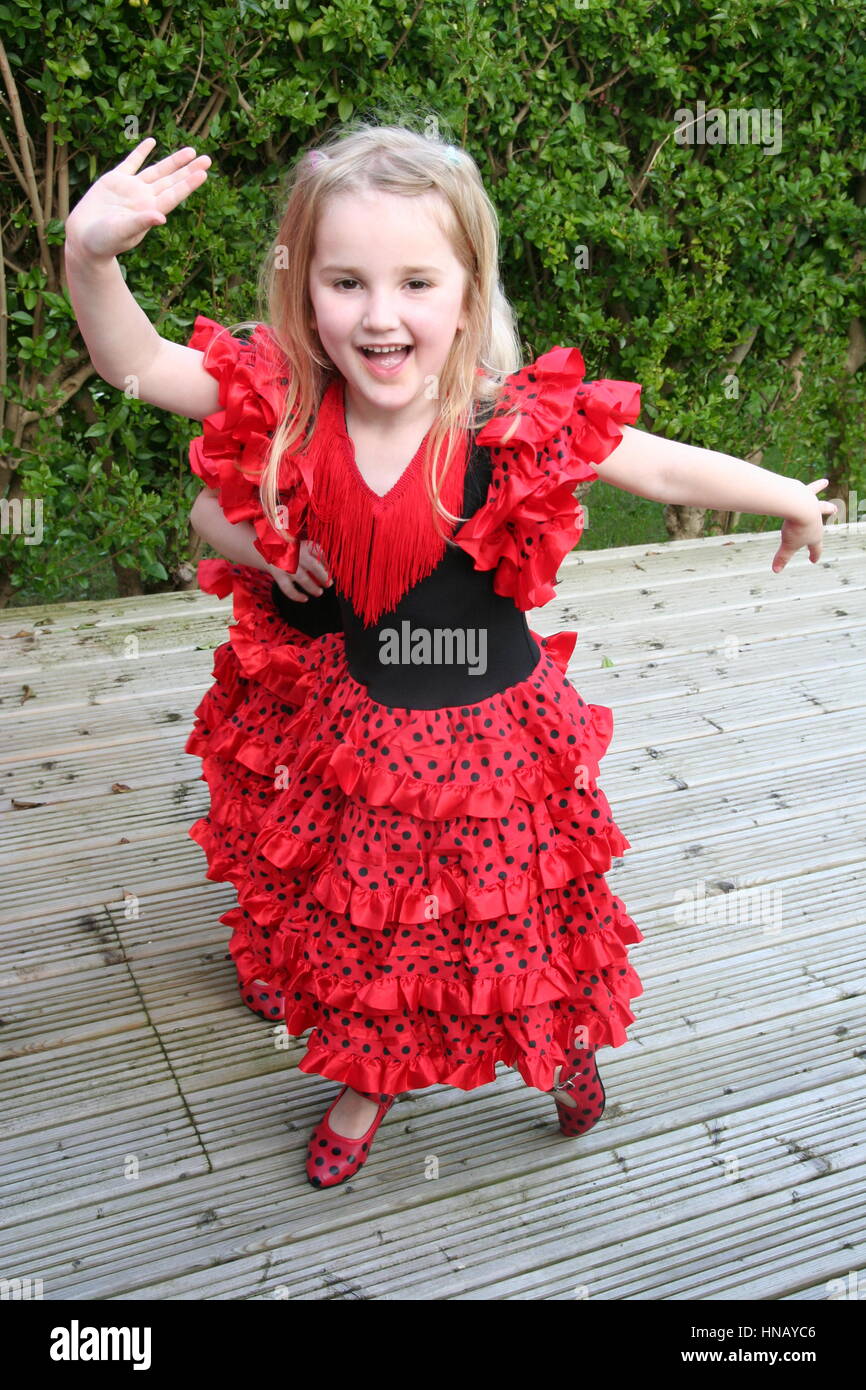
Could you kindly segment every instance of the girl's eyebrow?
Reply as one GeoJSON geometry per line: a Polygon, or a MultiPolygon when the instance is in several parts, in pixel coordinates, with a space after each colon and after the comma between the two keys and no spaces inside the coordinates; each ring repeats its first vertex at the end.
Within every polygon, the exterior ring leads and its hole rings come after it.
{"type": "MultiPolygon", "coordinates": [[[[403,275],[422,273],[438,273],[440,268],[435,266],[406,266],[399,269],[397,273],[402,276],[403,275]]],[[[320,274],[324,274],[338,272],[344,272],[361,277],[361,272],[353,267],[334,265],[328,265],[321,268],[320,274]]]]}

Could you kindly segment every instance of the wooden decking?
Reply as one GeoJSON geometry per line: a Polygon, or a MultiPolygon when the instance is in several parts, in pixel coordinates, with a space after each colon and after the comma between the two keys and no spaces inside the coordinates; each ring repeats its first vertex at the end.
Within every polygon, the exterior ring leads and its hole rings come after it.
{"type": "Polygon", "coordinates": [[[779,577],[769,571],[776,535],[573,554],[562,569],[558,600],[529,617],[535,631],[579,630],[570,676],[584,698],[613,708],[616,728],[600,779],[631,848],[608,876],[647,938],[630,952],[644,985],[627,1045],[599,1054],[609,1103],[603,1122],[580,1140],[559,1136],[552,1101],[503,1067],[495,1084],[468,1094],[440,1086],[400,1098],[379,1133],[369,1162],[349,1185],[314,1191],[302,1172],[307,1134],[337,1088],[295,1069],[305,1042],[280,1050],[278,1036],[239,1003],[220,914],[235,901],[230,887],[206,881],[204,856],[186,829],[208,806],[199,762],[182,751],[194,707],[209,683],[213,647],[225,638],[229,603],[201,593],[12,610],[2,615],[2,903],[0,909],[2,1095],[0,1279],[41,1279],[44,1299],[720,1300],[724,1298],[826,1300],[866,1259],[864,916],[866,809],[866,525],[833,528],[817,566],[802,551],[779,577]]]}

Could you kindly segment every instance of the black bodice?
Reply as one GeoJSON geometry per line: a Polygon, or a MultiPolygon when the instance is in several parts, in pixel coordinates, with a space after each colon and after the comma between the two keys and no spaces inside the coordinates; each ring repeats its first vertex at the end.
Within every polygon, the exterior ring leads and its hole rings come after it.
{"type": "MultiPolygon", "coordinates": [[[[348,600],[333,584],[320,595],[303,602],[291,601],[273,584],[274,600],[283,618],[309,635],[344,630],[348,670],[375,701],[392,708],[431,709],[467,704],[486,698],[528,678],[540,659],[540,648],[531,636],[524,613],[515,607],[513,600],[493,592],[494,570],[476,571],[472,557],[452,544],[432,573],[413,587],[390,613],[383,613],[375,624],[365,627],[348,600]]],[[[492,468],[489,448],[475,446],[466,469],[462,516],[471,517],[486,500],[492,468]]]]}

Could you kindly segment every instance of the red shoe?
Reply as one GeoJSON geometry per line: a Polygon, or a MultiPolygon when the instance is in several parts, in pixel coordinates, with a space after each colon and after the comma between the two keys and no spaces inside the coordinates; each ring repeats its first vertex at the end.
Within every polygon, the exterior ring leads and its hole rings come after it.
{"type": "Polygon", "coordinates": [[[356,1140],[337,1134],[328,1124],[329,1116],[349,1087],[344,1084],[311,1134],[307,1153],[306,1174],[311,1184],[316,1187],[329,1187],[339,1184],[355,1174],[366,1161],[377,1129],[394,1102],[395,1096],[382,1093],[357,1092],[362,1096],[378,1102],[377,1112],[368,1130],[356,1140]]]}
{"type": "Polygon", "coordinates": [[[574,1108],[556,1100],[560,1131],[569,1138],[586,1133],[601,1119],[605,1108],[606,1096],[595,1060],[596,1047],[584,1048],[572,1047],[566,1050],[566,1060],[560,1072],[560,1082],[551,1089],[555,1099],[558,1091],[569,1090],[577,1103],[574,1108]]]}

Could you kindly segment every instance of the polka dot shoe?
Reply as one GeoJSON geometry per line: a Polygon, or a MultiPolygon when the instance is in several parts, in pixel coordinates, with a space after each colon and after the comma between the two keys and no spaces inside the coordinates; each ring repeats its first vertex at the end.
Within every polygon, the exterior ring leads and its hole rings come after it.
{"type": "Polygon", "coordinates": [[[350,1138],[337,1134],[328,1123],[330,1115],[348,1088],[343,1086],[311,1134],[307,1152],[306,1173],[311,1184],[316,1187],[330,1187],[341,1183],[355,1174],[366,1161],[377,1129],[394,1102],[395,1096],[382,1093],[357,1092],[363,1096],[378,1103],[378,1108],[370,1128],[360,1138],[350,1138]]]}
{"type": "Polygon", "coordinates": [[[559,1128],[564,1135],[572,1137],[586,1133],[601,1119],[605,1108],[606,1096],[595,1060],[595,1048],[578,1048],[572,1047],[566,1050],[566,1062],[560,1073],[560,1081],[552,1088],[560,1121],[559,1128]],[[567,1090],[576,1102],[573,1107],[556,1099],[556,1093],[567,1090]]]}

